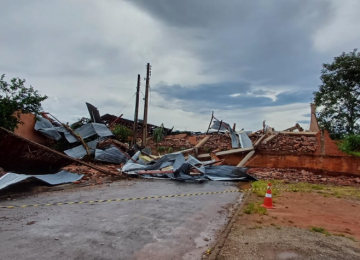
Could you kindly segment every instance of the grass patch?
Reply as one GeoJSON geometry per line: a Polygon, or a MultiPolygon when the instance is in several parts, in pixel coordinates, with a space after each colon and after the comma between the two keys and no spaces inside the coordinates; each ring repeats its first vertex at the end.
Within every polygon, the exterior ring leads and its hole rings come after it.
{"type": "MultiPolygon", "coordinates": [[[[257,194],[258,197],[265,197],[265,196],[269,181],[260,180],[252,183],[252,188],[256,190],[253,190],[254,193],[257,194]]],[[[278,195],[279,193],[279,191],[275,189],[274,190],[272,185],[272,195],[274,197],[278,195]]],[[[271,183],[273,185],[276,185],[282,183],[282,181],[276,180],[272,180],[271,183]]]]}
{"type": "Polygon", "coordinates": [[[260,203],[256,203],[252,202],[253,203],[250,203],[245,207],[244,212],[246,214],[252,214],[267,215],[267,209],[260,206],[260,203]]]}
{"type": "MultiPolygon", "coordinates": [[[[289,184],[285,184],[285,185],[280,182],[278,185],[287,187],[286,188],[286,189],[291,189],[303,191],[308,192],[315,192],[325,197],[329,197],[344,198],[351,199],[360,200],[360,189],[357,189],[353,187],[343,186],[334,186],[330,185],[314,184],[306,183],[302,182],[289,184]]],[[[274,192],[275,191],[276,193],[276,189],[272,191],[274,192]]]]}
{"type": "Polygon", "coordinates": [[[355,156],[359,156],[360,158],[360,152],[351,152],[353,151],[347,153],[355,156]]]}
{"type": "Polygon", "coordinates": [[[299,190],[320,191],[327,189],[326,188],[328,187],[324,185],[314,184],[313,184],[302,182],[298,182],[300,183],[290,184],[286,186],[290,189],[299,190]]]}
{"type": "Polygon", "coordinates": [[[310,231],[311,230],[313,232],[321,233],[325,235],[326,236],[330,236],[330,234],[325,228],[319,227],[311,227],[310,231]]]}

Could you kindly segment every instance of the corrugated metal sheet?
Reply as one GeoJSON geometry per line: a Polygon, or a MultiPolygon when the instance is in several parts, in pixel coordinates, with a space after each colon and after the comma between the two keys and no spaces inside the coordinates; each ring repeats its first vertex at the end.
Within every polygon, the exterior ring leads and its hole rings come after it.
{"type": "Polygon", "coordinates": [[[54,127],[49,120],[46,119],[42,117],[37,117],[37,120],[35,124],[34,129],[40,132],[46,136],[53,139],[57,141],[57,140],[61,139],[61,135],[58,132],[57,127],[54,127]]]}
{"type": "Polygon", "coordinates": [[[247,168],[240,168],[235,166],[221,165],[219,166],[205,166],[205,176],[211,180],[216,181],[234,181],[238,180],[256,181],[257,179],[246,173],[247,168]]]}
{"type": "Polygon", "coordinates": [[[10,172],[6,174],[0,178],[0,190],[4,188],[30,178],[34,178],[42,181],[50,185],[57,185],[67,183],[71,183],[75,181],[79,180],[84,176],[65,171],[62,171],[55,174],[37,175],[31,175],[19,174],[10,172]]]}
{"type": "MultiPolygon", "coordinates": [[[[222,121],[220,130],[224,131],[229,129],[227,128],[230,128],[230,125],[225,122],[223,122],[222,121]]],[[[213,129],[218,130],[220,126],[220,121],[214,120],[213,123],[214,124],[210,127],[213,129]]]]}
{"type": "MultiPolygon", "coordinates": [[[[81,159],[87,154],[85,149],[83,145],[79,145],[71,149],[65,150],[64,153],[71,157],[79,159],[81,159]]],[[[93,140],[95,141],[88,142],[87,144],[89,148],[90,154],[95,154],[96,144],[97,146],[98,140],[93,140]]]]}
{"type": "Polygon", "coordinates": [[[240,132],[239,135],[240,142],[241,146],[241,148],[251,147],[253,146],[251,140],[248,136],[248,134],[244,132],[240,132]]]}
{"type": "MultiPolygon", "coordinates": [[[[232,144],[232,148],[239,148],[239,140],[236,134],[236,132],[234,132],[229,124],[225,122],[221,122],[221,126],[220,130],[228,130],[230,133],[232,144]]],[[[218,130],[220,126],[220,122],[216,120],[214,120],[213,124],[210,128],[218,130]]]]}
{"type": "MultiPolygon", "coordinates": [[[[96,123],[91,123],[84,125],[74,130],[74,132],[78,134],[84,139],[92,136],[96,134],[101,137],[106,137],[111,136],[113,135],[111,131],[105,126],[107,125],[96,123]]],[[[70,143],[74,143],[79,141],[69,132],[65,132],[65,136],[66,140],[70,143]]]]}
{"type": "MultiPolygon", "coordinates": [[[[195,181],[199,182],[207,180],[220,181],[244,181],[257,180],[246,173],[247,168],[240,168],[233,166],[204,166],[204,162],[199,161],[190,155],[186,162],[183,154],[173,154],[168,154],[160,158],[155,164],[149,165],[141,165],[129,160],[122,169],[126,173],[136,175],[138,171],[151,170],[159,170],[168,166],[172,166],[175,172],[166,174],[140,174],[141,177],[146,178],[169,178],[174,180],[189,181],[195,181]],[[202,174],[198,175],[190,175],[189,172],[194,167],[202,174]],[[194,165],[201,165],[195,167],[194,165]]],[[[138,154],[132,158],[135,160],[138,158],[138,154]]]]}
{"type": "Polygon", "coordinates": [[[95,160],[104,162],[120,164],[121,163],[126,163],[128,160],[127,156],[124,155],[119,149],[115,147],[112,147],[104,150],[96,149],[95,152],[95,160]]]}

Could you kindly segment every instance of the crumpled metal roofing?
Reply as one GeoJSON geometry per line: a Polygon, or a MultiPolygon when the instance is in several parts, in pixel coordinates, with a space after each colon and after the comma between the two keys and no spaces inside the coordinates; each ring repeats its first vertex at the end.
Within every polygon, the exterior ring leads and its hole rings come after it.
{"type": "MultiPolygon", "coordinates": [[[[224,131],[229,129],[230,128],[231,128],[229,124],[225,122],[221,122],[221,126],[220,130],[224,131]]],[[[210,127],[213,129],[218,130],[220,126],[220,122],[216,120],[214,120],[213,123],[214,124],[210,127]]]]}
{"type": "Polygon", "coordinates": [[[104,162],[120,164],[121,163],[125,163],[128,161],[128,157],[116,147],[111,147],[109,148],[104,150],[96,149],[95,152],[95,160],[104,162]]]}
{"type": "MultiPolygon", "coordinates": [[[[189,181],[204,181],[208,180],[219,181],[244,181],[257,180],[257,179],[246,173],[247,168],[241,168],[234,166],[204,166],[204,164],[208,162],[202,162],[191,156],[190,155],[186,161],[182,153],[174,153],[165,155],[158,160],[154,160],[154,164],[143,165],[135,163],[130,160],[123,166],[122,171],[126,173],[140,176],[144,178],[169,178],[174,180],[189,181]],[[171,166],[175,173],[157,174],[138,174],[139,171],[154,170],[159,170],[171,166]],[[186,173],[194,166],[202,175],[190,175],[186,173]]],[[[132,158],[138,160],[140,152],[139,150],[132,158]]]]}
{"type": "Polygon", "coordinates": [[[67,183],[71,183],[75,181],[79,180],[84,176],[65,171],[62,171],[55,174],[35,175],[31,175],[19,174],[10,172],[6,174],[0,178],[0,190],[4,188],[30,178],[34,178],[42,181],[50,185],[57,185],[67,183]]]}
{"type": "MultiPolygon", "coordinates": [[[[112,132],[106,127],[106,125],[98,123],[88,123],[74,130],[74,132],[78,134],[84,139],[92,136],[96,134],[101,137],[104,137],[113,136],[112,132]]],[[[66,140],[70,143],[74,143],[79,141],[70,133],[69,131],[65,132],[65,136],[66,140]]]]}
{"type": "Polygon", "coordinates": [[[251,147],[253,146],[252,143],[251,139],[248,137],[247,133],[243,132],[241,132],[239,133],[239,137],[240,143],[242,148],[251,147]]]}
{"type": "MultiPolygon", "coordinates": [[[[228,130],[230,134],[232,143],[232,148],[239,148],[240,142],[239,144],[239,140],[235,132],[236,131],[233,131],[231,127],[228,123],[224,122],[221,122],[221,126],[220,130],[228,130]]],[[[210,128],[218,130],[220,126],[220,122],[214,119],[212,127],[210,128]]]]}
{"type": "Polygon", "coordinates": [[[57,129],[62,127],[54,127],[50,121],[42,117],[37,117],[36,123],[35,124],[34,129],[40,132],[46,136],[53,139],[57,141],[57,140],[61,139],[61,135],[57,132],[60,131],[57,129]]]}
{"type": "MultiPolygon", "coordinates": [[[[64,153],[71,157],[79,159],[81,159],[87,154],[85,149],[83,145],[79,145],[71,149],[65,150],[64,153]]],[[[90,154],[95,154],[95,150],[98,142],[98,140],[94,140],[92,141],[87,143],[87,144],[89,148],[90,154]]]]}

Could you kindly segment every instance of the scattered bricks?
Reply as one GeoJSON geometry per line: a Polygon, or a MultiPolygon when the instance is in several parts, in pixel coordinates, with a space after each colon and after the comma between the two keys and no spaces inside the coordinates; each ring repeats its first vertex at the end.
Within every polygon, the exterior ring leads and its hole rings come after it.
{"type": "Polygon", "coordinates": [[[270,152],[280,152],[284,154],[300,154],[298,153],[307,154],[312,154],[316,152],[317,148],[317,143],[315,143],[316,139],[315,137],[311,137],[312,139],[305,136],[300,136],[302,137],[284,134],[280,134],[275,137],[269,143],[265,144],[261,144],[258,148],[259,151],[270,152]]]}
{"type": "Polygon", "coordinates": [[[188,139],[189,143],[193,146],[194,146],[198,143],[197,142],[196,136],[189,136],[188,139]]]}

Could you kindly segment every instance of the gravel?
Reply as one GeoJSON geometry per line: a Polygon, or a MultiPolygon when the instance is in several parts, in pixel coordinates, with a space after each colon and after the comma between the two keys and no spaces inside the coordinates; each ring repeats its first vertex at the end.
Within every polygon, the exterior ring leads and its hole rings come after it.
{"type": "Polygon", "coordinates": [[[302,229],[293,227],[286,227],[268,226],[264,227],[258,226],[244,226],[237,222],[232,229],[217,259],[221,260],[226,259],[226,260],[241,259],[247,260],[270,259],[341,259],[345,260],[360,259],[360,254],[359,243],[353,241],[348,238],[336,236],[326,236],[320,233],[312,232],[306,229],[302,229]]]}

